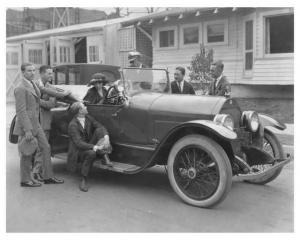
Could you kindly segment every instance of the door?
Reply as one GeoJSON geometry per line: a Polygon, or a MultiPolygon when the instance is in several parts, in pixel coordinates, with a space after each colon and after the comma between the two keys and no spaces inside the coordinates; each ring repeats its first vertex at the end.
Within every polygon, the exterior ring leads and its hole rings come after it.
{"type": "Polygon", "coordinates": [[[75,63],[75,49],[73,40],[69,37],[50,37],[50,52],[53,54],[50,54],[50,63],[52,66],[55,65],[75,63]]]}
{"type": "Polygon", "coordinates": [[[243,23],[244,35],[244,74],[247,78],[247,76],[251,77],[252,76],[254,61],[254,15],[252,14],[245,16],[243,23]]]}
{"type": "Polygon", "coordinates": [[[87,43],[86,41],[87,47],[87,63],[98,63],[103,64],[104,62],[104,58],[103,39],[103,35],[97,35],[93,36],[87,36],[87,43]]]}

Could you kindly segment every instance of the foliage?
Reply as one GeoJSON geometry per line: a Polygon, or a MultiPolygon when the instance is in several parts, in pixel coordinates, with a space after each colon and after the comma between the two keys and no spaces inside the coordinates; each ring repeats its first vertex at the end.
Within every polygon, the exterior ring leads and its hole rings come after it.
{"type": "Polygon", "coordinates": [[[202,43],[200,46],[200,53],[195,54],[192,58],[190,65],[188,68],[189,72],[189,77],[195,89],[200,91],[201,92],[206,92],[208,87],[209,82],[211,81],[211,77],[209,75],[210,70],[210,66],[213,61],[213,49],[210,49],[206,48],[202,43]]]}

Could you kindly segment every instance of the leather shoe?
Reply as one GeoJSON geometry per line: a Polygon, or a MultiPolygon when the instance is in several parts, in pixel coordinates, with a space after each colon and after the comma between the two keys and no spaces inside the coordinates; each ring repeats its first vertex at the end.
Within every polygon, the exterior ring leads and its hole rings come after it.
{"type": "Polygon", "coordinates": [[[80,183],[79,188],[80,190],[84,192],[88,192],[88,187],[86,182],[87,181],[83,179],[80,183]]]}
{"type": "Polygon", "coordinates": [[[51,177],[53,178],[45,179],[44,180],[44,184],[60,184],[64,183],[64,180],[55,178],[56,177],[51,177]]]}
{"type": "Polygon", "coordinates": [[[41,175],[40,173],[33,173],[33,179],[38,182],[43,183],[44,181],[44,180],[41,175]]]}
{"type": "Polygon", "coordinates": [[[22,182],[20,183],[21,187],[40,187],[41,185],[41,183],[39,183],[31,181],[26,181],[28,182],[22,182]]]}

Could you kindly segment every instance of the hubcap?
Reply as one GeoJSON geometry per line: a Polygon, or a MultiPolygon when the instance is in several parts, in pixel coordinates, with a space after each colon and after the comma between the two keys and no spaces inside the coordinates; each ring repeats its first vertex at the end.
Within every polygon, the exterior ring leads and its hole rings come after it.
{"type": "Polygon", "coordinates": [[[189,168],[188,171],[188,176],[190,179],[194,179],[196,176],[196,169],[192,167],[193,168],[189,168]]]}

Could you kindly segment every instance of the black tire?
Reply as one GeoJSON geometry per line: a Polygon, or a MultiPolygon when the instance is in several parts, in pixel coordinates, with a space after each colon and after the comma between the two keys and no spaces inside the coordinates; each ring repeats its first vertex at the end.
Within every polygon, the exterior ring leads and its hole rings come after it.
{"type": "Polygon", "coordinates": [[[209,208],[223,201],[231,188],[232,180],[232,171],[230,162],[227,155],[223,149],[219,144],[207,137],[202,135],[187,135],[176,142],[170,152],[168,159],[168,176],[171,186],[180,198],[185,202],[193,206],[209,208]],[[191,156],[193,153],[193,161],[191,156]]]}
{"type": "MultiPolygon", "coordinates": [[[[284,152],[280,143],[278,139],[275,135],[275,134],[268,130],[265,130],[264,135],[264,150],[269,153],[272,157],[276,158],[280,158],[283,159],[284,157],[284,152]]],[[[277,178],[280,174],[283,168],[283,166],[270,174],[266,175],[263,177],[253,180],[252,180],[245,181],[254,184],[263,185],[268,183],[272,181],[277,178]]],[[[260,170],[262,171],[267,168],[271,166],[270,164],[266,165],[259,165],[254,167],[256,167],[260,170]]]]}

